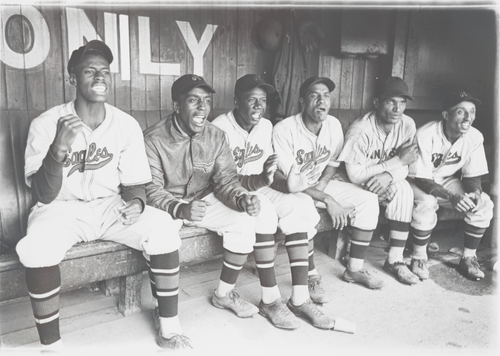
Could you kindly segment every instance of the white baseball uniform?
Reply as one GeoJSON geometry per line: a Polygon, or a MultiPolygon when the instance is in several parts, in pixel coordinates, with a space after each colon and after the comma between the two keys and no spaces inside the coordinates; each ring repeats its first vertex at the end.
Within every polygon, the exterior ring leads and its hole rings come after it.
{"type": "MultiPolygon", "coordinates": [[[[460,169],[462,177],[477,177],[488,173],[487,163],[483,145],[483,136],[476,128],[471,127],[468,132],[460,137],[453,144],[445,137],[443,125],[444,120],[428,122],[417,130],[416,138],[420,152],[420,156],[416,162],[410,165],[409,178],[420,178],[433,180],[454,194],[463,194],[464,192],[461,182],[455,175],[460,169]]],[[[412,183],[411,185],[414,191],[415,201],[413,215],[412,227],[423,231],[433,229],[437,222],[436,212],[440,206],[447,208],[452,208],[450,203],[446,200],[427,194],[412,183]]],[[[482,192],[483,205],[476,213],[466,212],[464,219],[468,224],[481,228],[487,228],[492,217],[493,204],[488,195],[482,192]]]]}
{"type": "Polygon", "coordinates": [[[403,114],[401,120],[394,125],[388,134],[377,125],[376,114],[373,110],[352,123],[348,128],[343,149],[338,159],[345,162],[348,175],[352,183],[362,185],[372,177],[383,172],[388,172],[393,178],[390,188],[395,192],[394,198],[388,204],[382,204],[386,207],[385,216],[390,220],[409,223],[412,219],[413,197],[413,192],[406,178],[408,171],[408,166],[403,165],[398,155],[401,148],[410,145],[414,140],[416,129],[413,119],[403,114]]]}
{"type": "MultiPolygon", "coordinates": [[[[273,154],[272,139],[272,123],[263,117],[249,132],[240,127],[231,111],[216,118],[212,123],[222,129],[226,134],[234,158],[238,173],[243,176],[262,173],[265,161],[273,154]]],[[[318,223],[320,218],[312,199],[307,195],[302,193],[292,194],[285,194],[269,187],[262,187],[256,191],[267,199],[261,199],[261,205],[269,201],[273,205],[278,217],[278,224],[285,235],[307,231],[309,240],[317,233],[315,227],[318,223]]],[[[265,227],[268,223],[266,214],[261,213],[257,218],[256,227],[256,233],[267,233],[265,227]]]]}
{"type": "MultiPolygon", "coordinates": [[[[295,161],[297,169],[301,171],[314,164],[322,171],[328,166],[339,167],[340,163],[338,159],[343,147],[343,132],[340,122],[335,117],[328,115],[322,124],[322,128],[317,136],[308,130],[303,123],[302,113],[284,119],[273,128],[273,143],[275,151],[279,157],[280,169],[287,175],[295,161]]],[[[377,195],[367,191],[354,184],[335,180],[331,180],[324,192],[330,195],[341,205],[355,206],[356,215],[351,221],[351,225],[362,230],[373,230],[377,226],[379,209],[377,195]]],[[[325,208],[324,203],[316,202],[318,207],[325,208]]]]}
{"type": "MultiPolygon", "coordinates": [[[[174,222],[170,215],[152,207],[146,206],[138,221],[131,225],[123,225],[119,220],[120,216],[116,209],[124,204],[120,196],[121,186],[143,185],[152,179],[145,151],[142,132],[136,120],[129,115],[110,105],[105,104],[106,116],[101,125],[94,130],[85,125],[74,141],[64,164],[62,186],[55,200],[49,204],[36,203],[31,212],[28,223],[28,234],[18,243],[17,250],[23,265],[30,267],[40,267],[56,265],[64,258],[65,254],[75,243],[100,239],[116,241],[143,251],[147,254],[160,254],[175,251],[180,247],[180,239],[178,233],[180,222],[174,222]]],[[[25,159],[25,174],[26,182],[30,187],[32,175],[37,172],[47,154],[56,134],[58,119],[69,114],[77,115],[73,101],[53,108],[33,120],[29,130],[25,159]]]]}

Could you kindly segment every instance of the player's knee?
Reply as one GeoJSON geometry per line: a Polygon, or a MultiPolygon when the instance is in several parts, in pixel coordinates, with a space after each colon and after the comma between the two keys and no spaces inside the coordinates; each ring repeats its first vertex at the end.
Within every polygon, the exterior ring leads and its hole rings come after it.
{"type": "Polygon", "coordinates": [[[16,251],[19,257],[20,262],[26,267],[36,268],[37,267],[46,267],[59,264],[64,258],[67,251],[64,251],[44,241],[40,238],[31,238],[29,235],[20,240],[16,246],[16,251]]]}
{"type": "Polygon", "coordinates": [[[269,199],[262,195],[258,195],[260,202],[260,207],[261,207],[259,215],[255,218],[256,220],[255,224],[257,233],[268,234],[274,234],[277,230],[278,223],[278,219],[276,211],[272,203],[269,199]]]}

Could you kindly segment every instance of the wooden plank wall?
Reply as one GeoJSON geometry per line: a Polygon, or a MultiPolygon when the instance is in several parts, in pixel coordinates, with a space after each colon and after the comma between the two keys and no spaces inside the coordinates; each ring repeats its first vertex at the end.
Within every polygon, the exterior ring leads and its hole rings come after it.
{"type": "MultiPolygon", "coordinates": [[[[212,118],[231,109],[233,105],[233,88],[237,78],[248,73],[260,74],[271,81],[274,53],[257,48],[252,41],[252,29],[262,18],[270,16],[271,9],[232,7],[205,8],[183,7],[168,8],[162,5],[137,8],[132,6],[83,6],[85,14],[99,34],[107,43],[110,39],[105,38],[105,12],[127,16],[130,42],[130,81],[123,78],[126,73],[114,73],[114,89],[109,102],[135,117],[143,129],[151,125],[171,111],[170,87],[178,76],[140,74],[138,50],[140,42],[138,16],[148,17],[150,22],[151,62],[181,63],[181,75],[193,71],[193,58],[174,21],[189,21],[195,35],[199,39],[207,23],[216,24],[218,28],[203,58],[204,77],[217,91],[213,98],[212,118]]],[[[31,69],[21,70],[13,68],[1,62],[0,69],[1,100],[0,137],[0,244],[0,253],[9,252],[26,232],[26,225],[29,208],[32,204],[29,191],[24,183],[24,151],[29,122],[45,110],[74,98],[75,90],[69,83],[66,62],[73,48],[69,49],[66,6],[36,6],[44,18],[49,28],[50,38],[50,52],[44,63],[31,69]]],[[[341,58],[336,55],[340,33],[340,10],[311,10],[311,17],[320,23],[325,36],[321,44],[321,49],[306,54],[308,74],[332,77],[337,86],[332,97],[332,113],[347,124],[371,108],[371,98],[375,81],[380,65],[380,59],[341,58]]],[[[114,53],[116,61],[120,61],[120,53],[114,53]]]]}

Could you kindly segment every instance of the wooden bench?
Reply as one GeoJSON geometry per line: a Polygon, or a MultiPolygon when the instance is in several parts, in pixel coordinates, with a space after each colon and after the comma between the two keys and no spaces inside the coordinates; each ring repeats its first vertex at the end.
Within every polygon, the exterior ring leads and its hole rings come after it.
{"type": "MultiPolygon", "coordinates": [[[[118,310],[125,316],[141,311],[141,297],[142,273],[148,269],[141,251],[135,250],[121,244],[104,241],[96,241],[78,244],[68,251],[65,258],[60,264],[61,274],[61,291],[67,291],[79,288],[92,283],[99,282],[99,288],[108,296],[112,294],[112,290],[118,288],[118,310]]],[[[180,259],[181,265],[199,262],[217,257],[222,254],[222,239],[215,233],[203,228],[189,227],[183,227],[180,231],[183,246],[180,250],[180,259]]],[[[20,263],[17,255],[0,255],[0,302],[27,296],[28,294],[25,282],[24,266],[20,263]]],[[[341,259],[346,253],[349,241],[349,236],[346,230],[342,231],[332,230],[332,222],[325,209],[319,209],[321,220],[317,225],[318,235],[327,236],[326,246],[327,254],[334,259],[341,259]]],[[[457,216],[440,210],[439,220],[448,220],[457,219],[457,216]]],[[[277,240],[281,241],[284,237],[282,233],[277,233],[277,240]]],[[[385,219],[380,218],[380,224],[385,225],[385,219]]]]}

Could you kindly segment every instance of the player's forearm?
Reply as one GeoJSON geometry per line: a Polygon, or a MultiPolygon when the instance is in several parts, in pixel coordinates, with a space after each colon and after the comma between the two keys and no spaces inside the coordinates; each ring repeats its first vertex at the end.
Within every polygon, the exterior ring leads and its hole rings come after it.
{"type": "Polygon", "coordinates": [[[475,193],[482,194],[481,176],[476,176],[478,177],[466,177],[462,178],[463,187],[466,193],[475,193]]]}
{"type": "Polygon", "coordinates": [[[63,169],[64,163],[56,160],[49,150],[39,169],[31,178],[31,190],[33,198],[36,201],[45,204],[51,203],[57,196],[61,190],[63,178],[63,169]]]}
{"type": "Polygon", "coordinates": [[[239,180],[242,186],[246,189],[250,191],[255,191],[267,185],[265,183],[264,181],[261,176],[262,175],[239,175],[239,180]]]}
{"type": "Polygon", "coordinates": [[[448,200],[450,197],[450,193],[441,185],[430,179],[416,178],[415,177],[414,182],[422,191],[423,191],[428,194],[441,198],[448,200]]]}
{"type": "Polygon", "coordinates": [[[402,167],[392,170],[388,171],[388,172],[393,178],[393,182],[396,182],[404,180],[408,175],[408,166],[402,166],[402,167]]]}
{"type": "Polygon", "coordinates": [[[383,165],[379,164],[371,166],[365,166],[350,164],[346,163],[346,169],[349,179],[352,183],[360,185],[366,182],[372,177],[385,171],[383,165]]]}
{"type": "Polygon", "coordinates": [[[273,181],[270,187],[274,189],[283,193],[290,193],[288,185],[287,177],[279,170],[278,169],[275,173],[273,181]]]}
{"type": "Polygon", "coordinates": [[[146,202],[147,197],[146,199],[145,185],[134,185],[130,186],[122,186],[122,190],[121,195],[123,200],[126,202],[132,201],[134,199],[138,199],[140,202],[142,207],[141,212],[141,214],[144,210],[146,202]]]}

